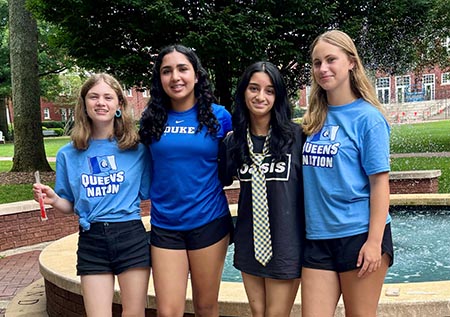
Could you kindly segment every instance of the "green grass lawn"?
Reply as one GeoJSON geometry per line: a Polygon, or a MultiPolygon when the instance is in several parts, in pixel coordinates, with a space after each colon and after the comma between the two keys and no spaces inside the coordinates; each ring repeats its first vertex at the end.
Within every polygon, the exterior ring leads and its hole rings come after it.
{"type": "MultiPolygon", "coordinates": [[[[441,152],[443,151],[450,152],[450,120],[445,121],[431,122],[412,124],[392,125],[391,129],[391,153],[441,152]]],[[[439,180],[439,193],[450,193],[450,158],[446,157],[437,157],[429,158],[415,157],[413,158],[391,158],[391,167],[392,171],[440,169],[442,174],[439,180]]],[[[31,184],[25,184],[23,185],[0,185],[0,203],[19,201],[32,199],[31,188],[31,184]]],[[[44,138],[44,142],[47,156],[52,157],[56,156],[56,152],[64,145],[70,141],[69,137],[58,137],[54,138],[44,138]]],[[[11,142],[6,144],[0,144],[0,156],[13,156],[14,152],[14,146],[11,142]]],[[[12,161],[0,161],[0,172],[6,172],[10,170],[12,166],[12,161]]],[[[50,161],[50,165],[55,170],[55,163],[50,161]]],[[[52,186],[55,184],[47,184],[52,186]]]]}
{"type": "Polygon", "coordinates": [[[411,124],[392,125],[391,129],[391,153],[403,153],[426,152],[450,152],[450,120],[446,120],[442,121],[411,124]]]}
{"type": "MultiPolygon", "coordinates": [[[[50,137],[44,138],[44,142],[46,154],[47,157],[52,157],[56,156],[57,151],[64,145],[70,142],[70,137],[66,136],[62,136],[64,137],[50,137]]],[[[12,143],[8,143],[4,144],[0,144],[0,158],[1,156],[12,157],[14,154],[14,144],[12,143]]]]}
{"type": "MultiPolygon", "coordinates": [[[[6,203],[33,199],[31,188],[31,184],[3,185],[0,184],[0,203],[6,203]]],[[[66,137],[54,137],[44,138],[44,143],[47,157],[54,157],[59,149],[70,141],[70,137],[64,136],[66,137]]],[[[12,157],[14,154],[14,143],[7,143],[5,144],[0,144],[0,156],[12,157]]],[[[0,161],[0,172],[8,172],[12,167],[12,161],[0,161]]],[[[56,168],[54,161],[49,163],[53,170],[57,169],[56,168]]],[[[50,183],[46,185],[54,186],[54,183],[50,183]]]]}

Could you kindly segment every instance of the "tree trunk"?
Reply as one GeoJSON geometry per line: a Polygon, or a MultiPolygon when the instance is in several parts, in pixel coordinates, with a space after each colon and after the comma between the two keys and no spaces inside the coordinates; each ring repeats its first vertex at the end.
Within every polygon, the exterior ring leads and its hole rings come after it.
{"type": "Polygon", "coordinates": [[[51,171],[51,168],[46,158],[42,133],[40,107],[40,94],[38,72],[37,42],[38,32],[36,22],[31,15],[25,8],[25,0],[9,0],[10,52],[12,93],[12,98],[14,110],[14,154],[12,172],[28,172],[36,170],[45,171],[51,171]]]}

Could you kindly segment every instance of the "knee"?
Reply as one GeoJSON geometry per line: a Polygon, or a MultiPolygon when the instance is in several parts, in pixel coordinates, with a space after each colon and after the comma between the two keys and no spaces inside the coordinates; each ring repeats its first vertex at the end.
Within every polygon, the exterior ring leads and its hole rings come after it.
{"type": "Polygon", "coordinates": [[[182,309],[178,307],[157,307],[157,316],[160,317],[180,317],[184,316],[184,309],[182,309]]]}
{"type": "Polygon", "coordinates": [[[202,303],[197,303],[194,308],[195,312],[195,316],[202,317],[207,317],[218,316],[218,304],[216,303],[208,303],[200,304],[202,303]]]}
{"type": "Polygon", "coordinates": [[[121,316],[124,317],[140,317],[145,316],[145,309],[123,309],[122,312],[121,316]]]}
{"type": "Polygon", "coordinates": [[[257,304],[253,302],[254,303],[250,303],[250,307],[252,315],[252,317],[262,317],[266,316],[266,311],[264,303],[257,304]]]}

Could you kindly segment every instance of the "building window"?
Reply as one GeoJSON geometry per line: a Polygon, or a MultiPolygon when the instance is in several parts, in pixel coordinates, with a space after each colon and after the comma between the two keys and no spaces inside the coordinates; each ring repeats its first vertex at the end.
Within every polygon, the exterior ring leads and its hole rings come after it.
{"type": "Polygon", "coordinates": [[[406,101],[406,95],[408,88],[410,85],[411,79],[409,75],[405,76],[398,76],[395,78],[396,86],[396,93],[397,103],[402,103],[406,101]]]}
{"type": "Polygon", "coordinates": [[[61,115],[61,121],[67,121],[67,109],[63,108],[60,109],[61,115]]]}
{"type": "Polygon", "coordinates": [[[48,119],[46,120],[50,119],[50,112],[49,108],[45,108],[43,109],[44,115],[44,119],[48,119]]]}
{"type": "Polygon", "coordinates": [[[435,75],[433,74],[425,74],[427,75],[423,75],[423,87],[425,95],[425,100],[434,100],[435,98],[435,75]]]}
{"type": "Polygon", "coordinates": [[[450,72],[445,72],[447,73],[442,73],[441,78],[441,85],[446,85],[450,84],[450,72]]]}
{"type": "Polygon", "coordinates": [[[450,49],[450,37],[446,37],[446,39],[442,41],[442,46],[446,48],[448,52],[450,49]]]}
{"type": "Polygon", "coordinates": [[[390,102],[390,78],[388,77],[381,77],[376,79],[376,88],[377,96],[379,100],[382,104],[389,104],[390,102]]]}
{"type": "Polygon", "coordinates": [[[142,93],[144,98],[148,98],[149,96],[148,90],[146,89],[144,89],[142,93]]]}
{"type": "Polygon", "coordinates": [[[127,97],[132,97],[132,88],[126,88],[126,86],[124,86],[123,89],[127,97]]]}

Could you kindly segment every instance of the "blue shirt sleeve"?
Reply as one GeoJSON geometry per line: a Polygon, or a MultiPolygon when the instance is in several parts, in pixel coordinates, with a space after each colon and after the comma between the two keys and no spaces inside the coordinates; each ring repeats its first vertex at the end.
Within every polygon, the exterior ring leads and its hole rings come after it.
{"type": "Polygon", "coordinates": [[[227,134],[228,132],[232,130],[232,126],[231,115],[228,111],[224,106],[218,105],[213,104],[213,108],[218,121],[219,121],[220,127],[219,132],[218,130],[217,137],[220,138],[224,138],[227,134]]]}

